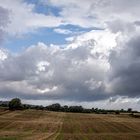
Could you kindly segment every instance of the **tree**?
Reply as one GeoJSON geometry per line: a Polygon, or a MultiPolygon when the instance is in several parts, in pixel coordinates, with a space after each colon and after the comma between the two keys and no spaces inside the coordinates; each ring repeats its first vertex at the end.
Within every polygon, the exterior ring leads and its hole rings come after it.
{"type": "Polygon", "coordinates": [[[81,106],[70,106],[69,109],[70,112],[76,112],[74,113],[78,112],[81,113],[79,112],[83,112],[83,107],[81,106]]]}
{"type": "Polygon", "coordinates": [[[46,109],[50,110],[51,111],[60,111],[61,107],[62,106],[58,103],[54,104],[53,104],[46,107],[46,109]]]}
{"type": "Polygon", "coordinates": [[[127,112],[132,112],[132,108],[128,108],[127,112]]]}
{"type": "Polygon", "coordinates": [[[18,110],[22,109],[22,107],[21,100],[19,98],[16,98],[12,99],[9,103],[9,109],[12,110],[18,110]]]}
{"type": "Polygon", "coordinates": [[[64,112],[68,112],[69,110],[67,105],[65,105],[64,104],[63,109],[64,112]]]}

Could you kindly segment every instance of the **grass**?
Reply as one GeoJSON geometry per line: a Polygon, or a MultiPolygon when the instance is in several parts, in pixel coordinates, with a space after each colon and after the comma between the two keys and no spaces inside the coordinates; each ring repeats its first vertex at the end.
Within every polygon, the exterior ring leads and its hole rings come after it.
{"type": "Polygon", "coordinates": [[[77,114],[70,113],[66,114],[62,127],[61,131],[56,140],[71,140],[69,139],[76,140],[93,140],[91,139],[98,140],[139,140],[140,136],[140,119],[136,119],[131,117],[128,115],[113,115],[85,114],[77,114]]]}
{"type": "Polygon", "coordinates": [[[17,140],[24,139],[22,140],[30,139],[32,140],[45,139],[57,131],[64,113],[58,113],[42,111],[28,110],[24,111],[15,111],[13,112],[9,111],[0,115],[0,140],[6,139],[8,140],[19,139],[17,140]]]}
{"type": "Polygon", "coordinates": [[[103,115],[99,114],[93,114],[71,113],[52,112],[42,111],[31,110],[19,111],[13,111],[0,110],[0,140],[94,140],[139,140],[140,136],[140,118],[136,118],[131,116],[127,114],[128,115],[122,114],[124,115],[112,115],[107,114],[103,115]]]}

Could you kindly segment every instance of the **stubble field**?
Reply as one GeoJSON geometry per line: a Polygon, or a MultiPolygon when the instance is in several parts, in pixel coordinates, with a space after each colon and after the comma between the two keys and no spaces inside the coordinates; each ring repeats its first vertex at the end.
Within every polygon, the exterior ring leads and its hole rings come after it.
{"type": "Polygon", "coordinates": [[[52,112],[42,111],[31,110],[19,111],[10,111],[0,110],[0,140],[139,140],[140,138],[140,120],[139,118],[135,118],[128,115],[118,115],[104,114],[106,115],[98,114],[93,114],[71,113],[52,112]]]}

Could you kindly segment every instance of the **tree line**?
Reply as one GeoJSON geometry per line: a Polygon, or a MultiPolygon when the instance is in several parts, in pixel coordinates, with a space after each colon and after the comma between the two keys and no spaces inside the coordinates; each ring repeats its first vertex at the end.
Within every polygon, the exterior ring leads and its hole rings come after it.
{"type": "Polygon", "coordinates": [[[126,110],[123,109],[119,110],[109,110],[96,108],[92,108],[90,109],[84,108],[81,106],[68,106],[66,105],[62,106],[58,103],[57,103],[50,105],[43,107],[45,106],[40,105],[36,105],[22,104],[20,99],[19,98],[15,98],[8,102],[8,101],[3,102],[5,101],[0,101],[0,106],[2,107],[6,107],[10,110],[23,110],[28,109],[45,110],[52,111],[65,112],[82,113],[91,113],[104,114],[115,113],[113,114],[126,113],[137,113],[137,111],[134,111],[130,108],[129,108],[126,110]]]}

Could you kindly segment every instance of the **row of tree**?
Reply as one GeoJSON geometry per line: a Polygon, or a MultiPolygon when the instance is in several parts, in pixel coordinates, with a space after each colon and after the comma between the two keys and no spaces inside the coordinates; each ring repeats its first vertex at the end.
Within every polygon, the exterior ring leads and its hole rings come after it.
{"type": "Polygon", "coordinates": [[[120,110],[109,110],[94,108],[90,109],[86,109],[81,106],[66,106],[68,105],[62,106],[58,103],[54,104],[44,107],[45,106],[36,105],[22,104],[20,99],[19,98],[15,98],[10,101],[8,102],[2,102],[0,105],[1,106],[5,107],[9,107],[10,110],[20,110],[29,109],[44,110],[52,111],[67,112],[88,113],[93,113],[104,114],[113,113],[117,114],[122,113],[133,113],[138,111],[132,111],[132,109],[130,108],[127,110],[122,109],[120,110]]]}

